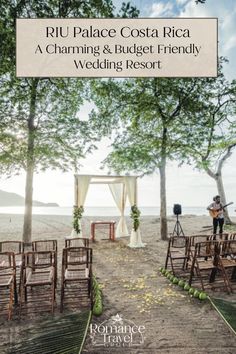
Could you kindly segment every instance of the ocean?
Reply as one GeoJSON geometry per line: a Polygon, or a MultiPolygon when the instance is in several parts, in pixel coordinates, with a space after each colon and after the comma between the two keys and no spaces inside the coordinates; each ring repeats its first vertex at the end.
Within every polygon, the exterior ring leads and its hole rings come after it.
{"type": "MultiPolygon", "coordinates": [[[[33,207],[33,214],[38,215],[64,215],[71,216],[73,212],[73,207],[33,207]]],[[[118,208],[114,207],[91,207],[87,206],[89,207],[85,207],[84,216],[119,216],[120,214],[118,208]]],[[[182,215],[186,215],[188,214],[195,215],[208,215],[206,208],[197,206],[187,207],[182,206],[182,215]]],[[[160,207],[139,207],[142,215],[145,216],[158,216],[160,213],[160,207]]],[[[24,214],[24,207],[0,207],[0,214],[24,214]]],[[[228,209],[230,214],[234,216],[236,215],[234,211],[235,207],[230,206],[228,209]]],[[[173,207],[167,207],[167,215],[173,215],[173,207]]],[[[129,216],[130,212],[130,208],[126,207],[125,211],[125,215],[129,216]]]]}

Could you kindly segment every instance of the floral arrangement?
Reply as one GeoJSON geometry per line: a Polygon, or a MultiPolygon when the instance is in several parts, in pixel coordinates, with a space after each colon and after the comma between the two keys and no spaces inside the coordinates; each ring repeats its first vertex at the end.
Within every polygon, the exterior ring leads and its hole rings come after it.
{"type": "Polygon", "coordinates": [[[80,223],[84,210],[83,206],[79,206],[81,207],[74,206],[73,219],[73,225],[74,229],[78,235],[79,233],[80,235],[81,229],[81,221],[80,223]]]}
{"type": "Polygon", "coordinates": [[[133,227],[134,231],[138,231],[137,230],[140,224],[139,216],[140,218],[141,213],[137,206],[134,204],[135,205],[131,206],[131,212],[130,216],[133,220],[133,227]]]}

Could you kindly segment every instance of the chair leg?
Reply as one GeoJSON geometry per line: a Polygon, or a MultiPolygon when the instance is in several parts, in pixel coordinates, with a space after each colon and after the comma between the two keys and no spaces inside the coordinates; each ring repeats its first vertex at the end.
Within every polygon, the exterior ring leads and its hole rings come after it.
{"type": "Polygon", "coordinates": [[[27,287],[25,284],[24,289],[25,302],[27,302],[27,287]]]}
{"type": "Polygon", "coordinates": [[[51,292],[52,300],[52,310],[51,308],[52,311],[52,315],[54,312],[54,308],[55,294],[55,282],[54,279],[51,286],[52,290],[51,292]]]}
{"type": "Polygon", "coordinates": [[[61,314],[63,312],[63,308],[64,296],[64,282],[62,282],[61,289],[61,295],[60,310],[61,314]]]}
{"type": "Polygon", "coordinates": [[[18,300],[17,289],[16,276],[14,276],[14,300],[15,304],[18,304],[18,300]]]}
{"type": "Polygon", "coordinates": [[[165,269],[167,269],[169,257],[169,254],[167,254],[165,264],[165,269]]]}
{"type": "Polygon", "coordinates": [[[224,282],[226,290],[228,293],[229,295],[232,291],[233,293],[233,290],[228,276],[224,266],[219,264],[219,267],[222,272],[224,282]]]}
{"type": "Polygon", "coordinates": [[[9,289],[9,299],[8,314],[8,320],[11,320],[12,316],[13,303],[14,291],[14,282],[12,282],[9,289]]]}
{"type": "Polygon", "coordinates": [[[231,280],[234,280],[236,277],[236,266],[234,267],[233,268],[232,275],[231,276],[231,280]]]}
{"type": "Polygon", "coordinates": [[[192,281],[194,273],[194,261],[193,261],[190,272],[189,283],[190,286],[192,283],[192,281]]]}

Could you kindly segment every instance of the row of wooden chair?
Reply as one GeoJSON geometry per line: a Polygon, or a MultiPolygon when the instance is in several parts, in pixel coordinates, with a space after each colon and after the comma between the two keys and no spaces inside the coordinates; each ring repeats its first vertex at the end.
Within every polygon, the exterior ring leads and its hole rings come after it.
{"type": "Polygon", "coordinates": [[[166,270],[170,262],[171,269],[173,273],[188,277],[189,284],[191,285],[193,281],[199,281],[202,289],[204,290],[207,283],[208,287],[210,284],[215,286],[216,276],[220,279],[228,293],[233,291],[232,283],[236,280],[236,234],[223,234],[219,235],[205,235],[183,236],[172,236],[169,241],[165,265],[166,270]]]}
{"type": "MultiPolygon", "coordinates": [[[[58,249],[56,240],[41,240],[32,242],[32,251],[25,252],[23,242],[17,241],[6,241],[0,242],[0,306],[7,310],[9,320],[12,317],[13,303],[18,304],[18,299],[20,303],[20,313],[27,302],[27,311],[36,309],[43,308],[49,302],[52,313],[54,310],[56,296],[55,291],[57,284],[57,255],[58,249]],[[49,296],[44,289],[49,288],[49,296]],[[41,294],[39,290],[41,287],[41,294]]],[[[86,295],[92,301],[92,250],[89,246],[89,239],[73,238],[65,240],[65,247],[62,253],[61,299],[61,304],[60,308],[62,312],[67,291],[72,289],[74,285],[78,285],[76,289],[74,299],[79,298],[86,295]],[[84,288],[80,285],[86,284],[84,288]]]]}

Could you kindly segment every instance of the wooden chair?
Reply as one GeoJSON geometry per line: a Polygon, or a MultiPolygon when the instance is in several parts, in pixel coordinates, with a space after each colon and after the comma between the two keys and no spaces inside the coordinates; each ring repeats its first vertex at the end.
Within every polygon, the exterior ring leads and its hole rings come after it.
{"type": "MultiPolygon", "coordinates": [[[[37,240],[32,242],[32,250],[33,252],[50,251],[55,253],[55,287],[57,287],[57,269],[58,265],[57,261],[58,255],[58,249],[57,240],[37,240]]],[[[38,263],[39,261],[42,265],[44,262],[43,255],[42,253],[39,260],[38,258],[38,263]]],[[[45,254],[46,256],[47,258],[47,254],[45,254]]]]}
{"type": "Polygon", "coordinates": [[[65,240],[65,248],[76,247],[89,247],[89,239],[87,238],[68,238],[66,239],[65,240]]]}
{"type": "MultiPolygon", "coordinates": [[[[15,302],[16,300],[16,272],[15,257],[13,252],[1,252],[0,255],[0,306],[3,307],[3,312],[6,308],[8,316],[9,321],[12,317],[13,309],[14,295],[15,297],[15,302]]],[[[1,311],[2,313],[2,308],[1,311]]]]}
{"type": "Polygon", "coordinates": [[[24,254],[23,263],[23,277],[21,286],[20,301],[20,314],[22,310],[23,303],[32,302],[33,304],[33,311],[40,309],[44,310],[46,304],[44,303],[49,301],[52,313],[54,312],[55,292],[55,279],[56,259],[54,251],[37,251],[33,252],[28,252],[24,254]],[[31,291],[30,295],[31,295],[30,301],[28,301],[28,287],[31,291]],[[49,297],[46,291],[49,287],[49,297]],[[41,287],[41,293],[37,290],[41,287]]]}
{"type": "Polygon", "coordinates": [[[168,266],[168,262],[170,261],[172,271],[175,276],[176,273],[176,268],[184,270],[186,267],[187,262],[188,258],[187,251],[188,253],[188,244],[189,238],[184,236],[171,236],[169,240],[166,258],[165,265],[166,270],[168,266]]]}
{"type": "Polygon", "coordinates": [[[92,249],[84,247],[71,247],[63,249],[62,262],[61,292],[61,303],[60,310],[62,313],[64,306],[65,297],[67,294],[67,301],[73,303],[80,298],[85,298],[89,299],[92,307],[92,249]]]}
{"type": "Polygon", "coordinates": [[[227,287],[232,293],[233,289],[233,282],[236,282],[236,239],[231,239],[233,240],[226,240],[221,242],[220,245],[220,255],[218,265],[225,277],[225,280],[227,284],[227,287]],[[228,275],[228,274],[231,270],[231,274],[228,275]]]}
{"type": "MultiPolygon", "coordinates": [[[[0,244],[0,252],[12,252],[14,253],[16,269],[16,281],[18,284],[18,288],[20,292],[20,287],[22,276],[22,267],[23,261],[24,247],[24,243],[21,241],[16,241],[12,240],[8,241],[1,241],[0,244]]],[[[16,291],[15,301],[17,302],[17,293],[16,291]]],[[[16,289],[14,290],[17,290],[17,286],[16,289]]]]}
{"type": "MultiPolygon", "coordinates": [[[[220,245],[219,241],[213,241],[209,241],[196,243],[194,253],[190,252],[190,258],[191,268],[189,280],[189,283],[191,286],[193,279],[198,282],[199,280],[202,290],[205,290],[206,286],[210,287],[216,287],[216,276],[221,270],[218,265],[219,265],[219,261],[220,245]]],[[[221,277],[217,280],[218,286],[220,283],[221,280],[229,293],[229,289],[224,273],[220,272],[221,277]]]]}

